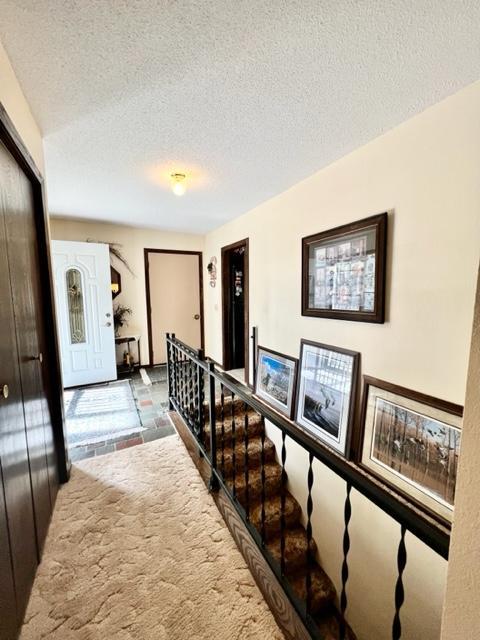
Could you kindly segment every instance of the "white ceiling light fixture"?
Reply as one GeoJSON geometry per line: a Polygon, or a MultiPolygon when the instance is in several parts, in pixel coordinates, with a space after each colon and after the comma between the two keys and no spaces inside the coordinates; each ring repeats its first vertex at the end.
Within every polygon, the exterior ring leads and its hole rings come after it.
{"type": "Polygon", "coordinates": [[[173,193],[178,196],[184,195],[186,191],[186,175],[179,173],[173,173],[171,176],[173,193]]]}

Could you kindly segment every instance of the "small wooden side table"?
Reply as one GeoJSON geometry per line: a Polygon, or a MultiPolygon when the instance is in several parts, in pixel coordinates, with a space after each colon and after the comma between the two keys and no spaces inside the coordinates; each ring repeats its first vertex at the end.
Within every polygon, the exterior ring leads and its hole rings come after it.
{"type": "Polygon", "coordinates": [[[115,345],[126,345],[122,355],[122,363],[117,365],[117,372],[120,373],[130,372],[140,368],[140,335],[123,335],[115,337],[115,345]],[[136,354],[133,354],[131,348],[132,343],[136,343],[136,354]]]}

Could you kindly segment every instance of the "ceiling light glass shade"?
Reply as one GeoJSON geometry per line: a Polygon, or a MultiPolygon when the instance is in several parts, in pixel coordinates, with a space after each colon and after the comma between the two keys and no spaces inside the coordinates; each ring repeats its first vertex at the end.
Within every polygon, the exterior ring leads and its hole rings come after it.
{"type": "Polygon", "coordinates": [[[186,188],[185,180],[186,178],[185,174],[180,174],[176,173],[171,175],[172,181],[172,189],[175,195],[180,196],[184,195],[186,188]]]}

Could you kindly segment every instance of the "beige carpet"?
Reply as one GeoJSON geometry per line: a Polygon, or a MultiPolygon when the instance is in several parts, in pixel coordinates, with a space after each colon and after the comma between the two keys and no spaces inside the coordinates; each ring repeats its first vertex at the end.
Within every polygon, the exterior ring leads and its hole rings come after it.
{"type": "Polygon", "coordinates": [[[283,638],[246,565],[184,447],[177,435],[79,463],[74,467],[71,480],[60,492],[42,562],[36,579],[20,640],[97,640],[123,639],[160,640],[274,640],[283,638]]]}

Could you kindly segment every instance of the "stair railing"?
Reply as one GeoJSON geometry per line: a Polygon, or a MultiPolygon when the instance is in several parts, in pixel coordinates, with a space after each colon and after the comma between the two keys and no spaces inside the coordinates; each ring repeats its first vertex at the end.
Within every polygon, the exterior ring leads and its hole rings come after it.
{"type": "Polygon", "coordinates": [[[211,360],[205,359],[202,351],[193,349],[176,338],[174,334],[167,334],[168,378],[170,407],[181,416],[195,438],[201,455],[208,461],[211,469],[210,489],[223,488],[303,621],[312,638],[320,640],[324,637],[312,613],[312,571],[315,563],[312,539],[312,515],[314,508],[312,493],[314,483],[313,460],[317,459],[345,481],[343,552],[338,618],[338,639],[345,640],[356,637],[351,633],[345,618],[348,603],[347,588],[349,573],[348,556],[350,548],[349,525],[352,513],[351,494],[353,488],[399,524],[399,539],[397,553],[397,578],[393,596],[394,614],[391,630],[391,640],[400,640],[402,633],[400,612],[405,599],[403,577],[407,561],[405,537],[407,531],[414,535],[444,559],[448,559],[449,543],[449,531],[440,527],[437,522],[427,519],[423,513],[417,512],[405,501],[387,492],[380,482],[352,463],[321,444],[253,395],[251,390],[227,374],[217,370],[211,360]],[[306,586],[304,598],[300,599],[287,578],[285,563],[286,542],[285,537],[285,515],[287,437],[301,446],[308,454],[308,466],[306,472],[307,499],[306,508],[306,586]],[[263,427],[266,421],[280,430],[282,443],[280,455],[281,470],[280,485],[280,551],[275,555],[268,549],[267,520],[265,509],[268,480],[266,476],[267,458],[265,427],[260,430],[260,455],[261,505],[260,522],[254,527],[251,520],[249,470],[249,414],[252,410],[261,417],[263,427]],[[230,461],[226,459],[226,424],[229,420],[232,444],[230,461]],[[205,438],[205,419],[208,414],[209,436],[205,438]],[[243,407],[243,416],[236,410],[243,407]],[[220,421],[219,434],[215,426],[220,421]],[[208,385],[208,399],[204,394],[208,385]]]}

